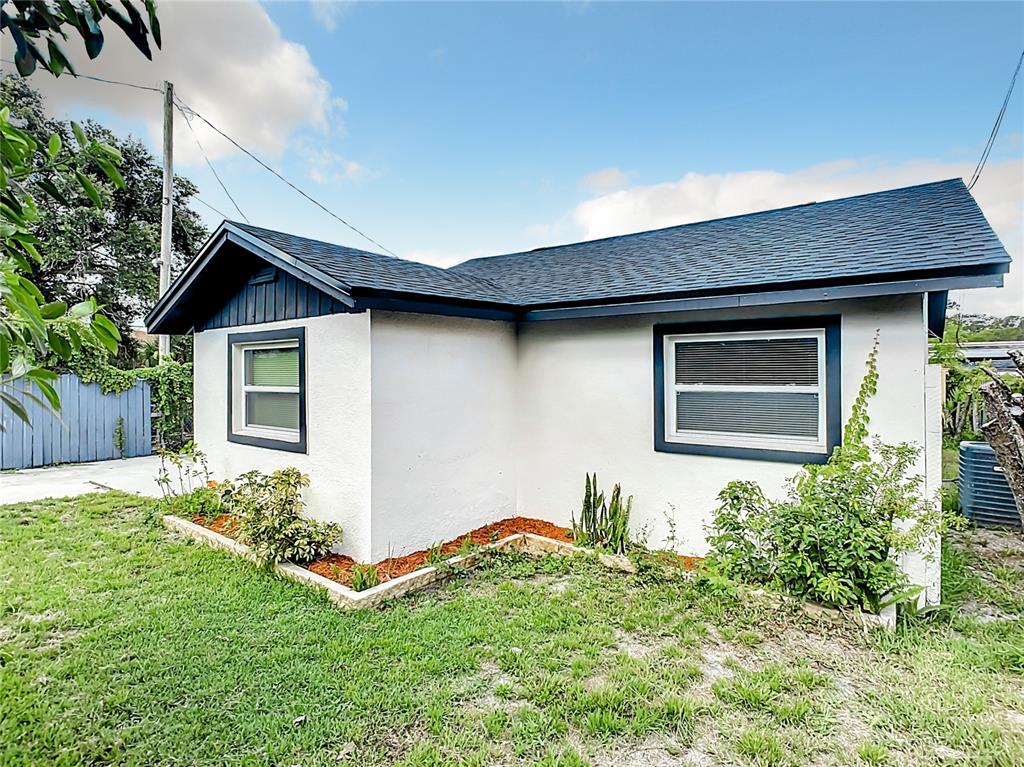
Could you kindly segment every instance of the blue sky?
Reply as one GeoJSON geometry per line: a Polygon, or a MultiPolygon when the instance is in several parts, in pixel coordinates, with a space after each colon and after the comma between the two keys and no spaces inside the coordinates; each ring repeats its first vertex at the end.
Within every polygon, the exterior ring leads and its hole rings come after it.
{"type": "MultiPolygon", "coordinates": [[[[849,4],[447,3],[328,4],[194,3],[188,17],[165,2],[165,48],[153,65],[115,53],[91,72],[149,84],[173,78],[182,98],[265,157],[320,200],[399,254],[445,264],[471,257],[969,174],[983,146],[1024,43],[1024,5],[971,3],[849,4]]],[[[200,133],[225,182],[252,223],[373,249],[237,153],[200,133]]],[[[986,174],[975,193],[1014,256],[1021,260],[1023,84],[1019,82],[986,174]]],[[[160,97],[143,92],[113,95],[109,86],[82,87],[81,81],[54,90],[54,109],[74,115],[92,114],[152,141],[160,97]]],[[[179,133],[180,171],[199,183],[203,199],[237,217],[185,134],[179,133]]],[[[1024,298],[994,293],[997,307],[1011,312],[1024,298]]],[[[220,217],[203,209],[212,226],[220,217]]]]}

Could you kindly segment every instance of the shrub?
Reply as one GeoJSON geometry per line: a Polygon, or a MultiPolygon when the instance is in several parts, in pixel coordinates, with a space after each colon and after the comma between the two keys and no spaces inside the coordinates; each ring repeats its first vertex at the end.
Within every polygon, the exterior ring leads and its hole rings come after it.
{"type": "Polygon", "coordinates": [[[731,482],[719,493],[720,506],[709,529],[709,565],[724,575],[749,582],[774,585],[796,595],[834,606],[860,606],[877,612],[885,595],[903,590],[908,582],[892,557],[912,550],[941,530],[942,514],[922,496],[922,477],[910,473],[920,451],[910,444],[888,445],[878,441],[868,444],[867,402],[877,389],[877,339],[867,361],[867,371],[844,431],[844,445],[837,447],[826,464],[806,466],[790,482],[786,499],[778,502],[767,499],[756,482],[731,482]]]}
{"type": "Polygon", "coordinates": [[[586,474],[585,491],[579,522],[572,516],[572,530],[574,542],[579,545],[606,549],[616,553],[624,553],[629,540],[629,518],[632,507],[632,495],[623,503],[621,493],[621,486],[617,483],[613,488],[610,501],[606,503],[605,494],[598,489],[596,471],[593,476],[586,474]]]}
{"type": "Polygon", "coordinates": [[[374,565],[370,564],[362,565],[356,564],[352,566],[351,575],[351,587],[356,591],[363,591],[378,585],[380,581],[377,569],[374,565]]]}
{"type": "Polygon", "coordinates": [[[238,539],[252,548],[260,564],[269,565],[288,560],[301,564],[310,562],[329,553],[331,546],[342,539],[342,529],[337,525],[304,519],[301,515],[304,504],[301,498],[301,490],[309,484],[309,478],[294,468],[285,468],[274,472],[269,476],[257,471],[251,471],[241,475],[225,494],[225,498],[238,521],[238,539]]]}

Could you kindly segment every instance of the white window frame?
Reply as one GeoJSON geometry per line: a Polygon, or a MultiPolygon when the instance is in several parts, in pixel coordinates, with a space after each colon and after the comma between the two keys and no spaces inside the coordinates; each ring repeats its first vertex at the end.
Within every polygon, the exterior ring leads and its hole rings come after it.
{"type": "Polygon", "coordinates": [[[825,328],[804,329],[665,335],[663,340],[664,382],[665,441],[673,443],[745,448],[827,454],[827,376],[825,334],[825,328]],[[676,343],[781,339],[816,338],[818,346],[818,382],[817,386],[797,385],[767,386],[687,384],[676,384],[675,347],[676,343]],[[774,436],[762,434],[735,432],[731,433],[677,429],[677,393],[682,391],[718,392],[793,393],[810,393],[818,395],[818,439],[803,439],[787,435],[774,436]]]}
{"type": "Polygon", "coordinates": [[[245,352],[254,350],[289,349],[299,349],[299,339],[274,340],[247,342],[239,342],[232,345],[232,430],[234,434],[284,442],[299,443],[301,438],[300,428],[292,429],[250,424],[246,422],[247,409],[246,404],[247,395],[252,392],[265,393],[284,393],[295,394],[301,400],[300,395],[302,380],[296,387],[266,386],[253,386],[245,383],[245,352]]]}

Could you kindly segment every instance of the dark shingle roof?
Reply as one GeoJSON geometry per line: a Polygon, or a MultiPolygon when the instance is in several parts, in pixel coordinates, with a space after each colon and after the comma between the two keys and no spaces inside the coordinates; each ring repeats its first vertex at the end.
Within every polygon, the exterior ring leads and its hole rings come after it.
{"type": "Polygon", "coordinates": [[[468,261],[450,268],[449,272],[489,279],[513,295],[520,306],[654,294],[717,291],[780,283],[821,281],[1009,262],[1009,257],[960,178],[918,186],[555,247],[468,261]]]}
{"type": "Polygon", "coordinates": [[[760,286],[835,282],[946,269],[1004,264],[1011,260],[960,178],[911,187],[519,253],[471,260],[447,269],[289,235],[244,224],[233,225],[356,290],[382,291],[523,307],[673,294],[739,291],[760,286]]]}
{"type": "Polygon", "coordinates": [[[342,246],[231,221],[233,226],[286,253],[354,289],[387,291],[429,296],[487,302],[508,303],[514,300],[501,287],[484,278],[471,274],[462,274],[431,265],[342,246]]]}

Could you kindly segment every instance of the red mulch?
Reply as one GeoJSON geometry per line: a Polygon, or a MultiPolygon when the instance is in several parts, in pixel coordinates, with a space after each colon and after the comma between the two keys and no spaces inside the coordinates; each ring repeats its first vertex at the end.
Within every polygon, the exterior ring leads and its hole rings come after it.
{"type": "Polygon", "coordinates": [[[222,514],[211,520],[201,516],[193,517],[192,522],[212,530],[218,533],[232,538],[236,537],[238,525],[232,515],[226,514],[222,514]]]}
{"type": "MultiPolygon", "coordinates": [[[[456,554],[467,538],[475,545],[481,546],[515,534],[530,533],[561,541],[572,541],[571,530],[542,520],[517,516],[498,521],[481,527],[441,544],[440,551],[447,558],[456,554]]],[[[425,549],[401,556],[389,558],[375,563],[379,579],[382,583],[420,569],[426,565],[431,549],[425,549]]],[[[351,570],[356,561],[347,555],[331,554],[306,565],[306,569],[347,586],[351,586],[351,570]]],[[[211,521],[201,517],[193,517],[193,522],[232,538],[237,535],[237,524],[229,514],[223,514],[211,521]]],[[[700,557],[678,555],[679,565],[688,570],[696,569],[701,561],[700,557]]]]}
{"type": "MultiPolygon", "coordinates": [[[[456,554],[467,538],[475,545],[484,545],[515,534],[530,533],[558,540],[571,540],[571,530],[542,520],[520,517],[512,517],[481,527],[442,544],[440,550],[447,558],[456,554]]],[[[426,565],[431,549],[425,549],[401,556],[390,558],[374,563],[381,583],[420,569],[426,565]]],[[[332,554],[305,566],[311,571],[347,586],[351,584],[351,570],[355,562],[350,556],[332,554]]]]}

